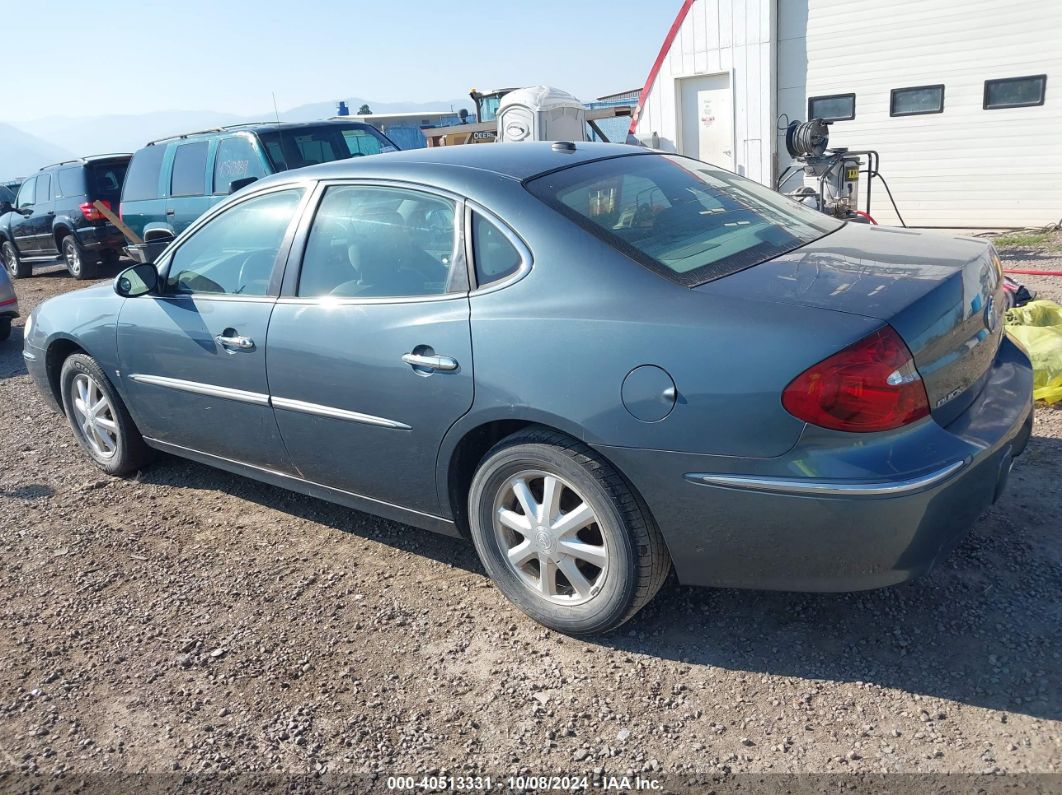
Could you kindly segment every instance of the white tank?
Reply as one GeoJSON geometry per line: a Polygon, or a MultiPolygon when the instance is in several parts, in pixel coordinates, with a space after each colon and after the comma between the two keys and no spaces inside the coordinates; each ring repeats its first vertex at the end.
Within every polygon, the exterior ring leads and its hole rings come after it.
{"type": "Polygon", "coordinates": [[[497,118],[499,141],[586,141],[585,107],[577,98],[567,92],[548,86],[540,85],[516,90],[505,95],[500,102],[497,118]]]}

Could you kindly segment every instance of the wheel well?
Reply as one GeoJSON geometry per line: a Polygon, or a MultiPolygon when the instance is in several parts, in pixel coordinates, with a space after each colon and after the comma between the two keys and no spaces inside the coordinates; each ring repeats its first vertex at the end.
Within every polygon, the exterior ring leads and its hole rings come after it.
{"type": "Polygon", "coordinates": [[[60,385],[60,376],[64,360],[74,353],[84,353],[83,349],[71,340],[65,339],[58,339],[49,346],[46,355],[46,370],[51,391],[61,411],[65,412],[60,385]]]}
{"type": "Polygon", "coordinates": [[[61,250],[61,246],[63,238],[72,233],[66,226],[57,226],[53,232],[54,241],[57,250],[61,250]]]}
{"type": "Polygon", "coordinates": [[[499,441],[522,429],[539,424],[528,421],[514,420],[498,420],[473,428],[464,435],[452,453],[448,473],[448,496],[455,523],[460,533],[466,538],[470,537],[467,509],[467,499],[473,477],[480,463],[488,451],[499,441]]]}

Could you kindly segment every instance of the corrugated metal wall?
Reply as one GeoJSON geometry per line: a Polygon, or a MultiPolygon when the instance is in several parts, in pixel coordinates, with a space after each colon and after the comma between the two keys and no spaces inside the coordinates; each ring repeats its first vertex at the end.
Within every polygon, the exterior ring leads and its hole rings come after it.
{"type": "Polygon", "coordinates": [[[643,107],[637,130],[638,139],[648,143],[657,135],[660,147],[668,151],[677,151],[678,113],[677,109],[678,89],[675,79],[702,74],[732,73],[735,128],[735,162],[737,172],[764,182],[771,181],[771,150],[774,122],[772,94],[769,88],[774,67],[772,44],[774,25],[773,0],[698,0],[689,11],[648,97],[643,97],[643,107]]]}
{"type": "MultiPolygon", "coordinates": [[[[676,78],[733,71],[736,170],[769,185],[776,172],[775,152],[783,167],[789,158],[778,130],[780,116],[806,119],[808,96],[855,92],[857,118],[832,125],[831,144],[880,151],[882,169],[908,224],[925,226],[1019,226],[1049,224],[1062,218],[1062,0],[1027,0],[1005,4],[992,0],[750,0],[697,0],[685,19],[643,107],[636,133],[646,143],[656,134],[662,148],[675,151],[680,126],[676,78]],[[982,106],[985,79],[1048,74],[1044,106],[985,111],[982,106]],[[889,117],[891,89],[944,83],[944,113],[930,115],[889,117]]],[[[873,210],[883,223],[897,220],[877,182],[873,210]]]]}
{"type": "MultiPolygon", "coordinates": [[[[807,68],[806,96],[856,92],[856,118],[831,125],[831,145],[877,149],[881,154],[881,169],[908,224],[931,226],[1018,226],[1047,224],[1062,219],[1062,1],[1042,0],[1002,3],[997,0],[891,0],[801,0],[807,7],[806,36],[807,68]],[[985,79],[1048,73],[1044,106],[989,110],[982,109],[985,79]],[[890,118],[890,89],[944,83],[944,113],[890,118]]],[[[875,185],[874,211],[880,222],[892,222],[896,219],[882,191],[875,185]]],[[[785,29],[788,21],[801,22],[798,14],[782,17],[780,31],[783,41],[799,31],[785,29]]],[[[779,58],[779,81],[782,85],[783,52],[779,58]]],[[[801,119],[806,116],[806,99],[802,99],[801,119]]]]}

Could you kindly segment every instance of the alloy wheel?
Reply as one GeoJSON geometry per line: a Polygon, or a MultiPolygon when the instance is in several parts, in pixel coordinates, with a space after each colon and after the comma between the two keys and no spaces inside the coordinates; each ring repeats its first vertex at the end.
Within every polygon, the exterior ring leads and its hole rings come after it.
{"type": "Polygon", "coordinates": [[[71,385],[74,409],[77,415],[76,422],[90,448],[99,458],[108,459],[115,455],[119,446],[119,432],[114,409],[107,397],[96,382],[88,375],[81,373],[74,377],[71,385]]]}
{"type": "Polygon", "coordinates": [[[608,572],[609,552],[606,540],[593,507],[570,483],[551,473],[527,469],[509,478],[499,490],[494,507],[494,531],[507,563],[524,585],[538,596],[554,604],[569,606],[586,603],[600,592],[608,572]]]}
{"type": "Polygon", "coordinates": [[[68,242],[64,247],[64,255],[68,269],[72,275],[76,275],[80,274],[81,268],[81,261],[77,246],[73,242],[68,242]]]}

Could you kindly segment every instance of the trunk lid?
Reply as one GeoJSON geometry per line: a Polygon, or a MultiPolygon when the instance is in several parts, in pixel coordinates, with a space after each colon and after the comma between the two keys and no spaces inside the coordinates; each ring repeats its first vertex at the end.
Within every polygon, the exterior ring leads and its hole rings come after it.
{"type": "Polygon", "coordinates": [[[878,319],[888,323],[900,334],[911,351],[926,388],[933,416],[942,424],[948,424],[974,400],[982,388],[1003,334],[1004,297],[1001,272],[993,247],[982,240],[901,229],[849,224],[836,232],[775,259],[697,288],[714,294],[740,296],[747,299],[803,305],[878,319]]]}

